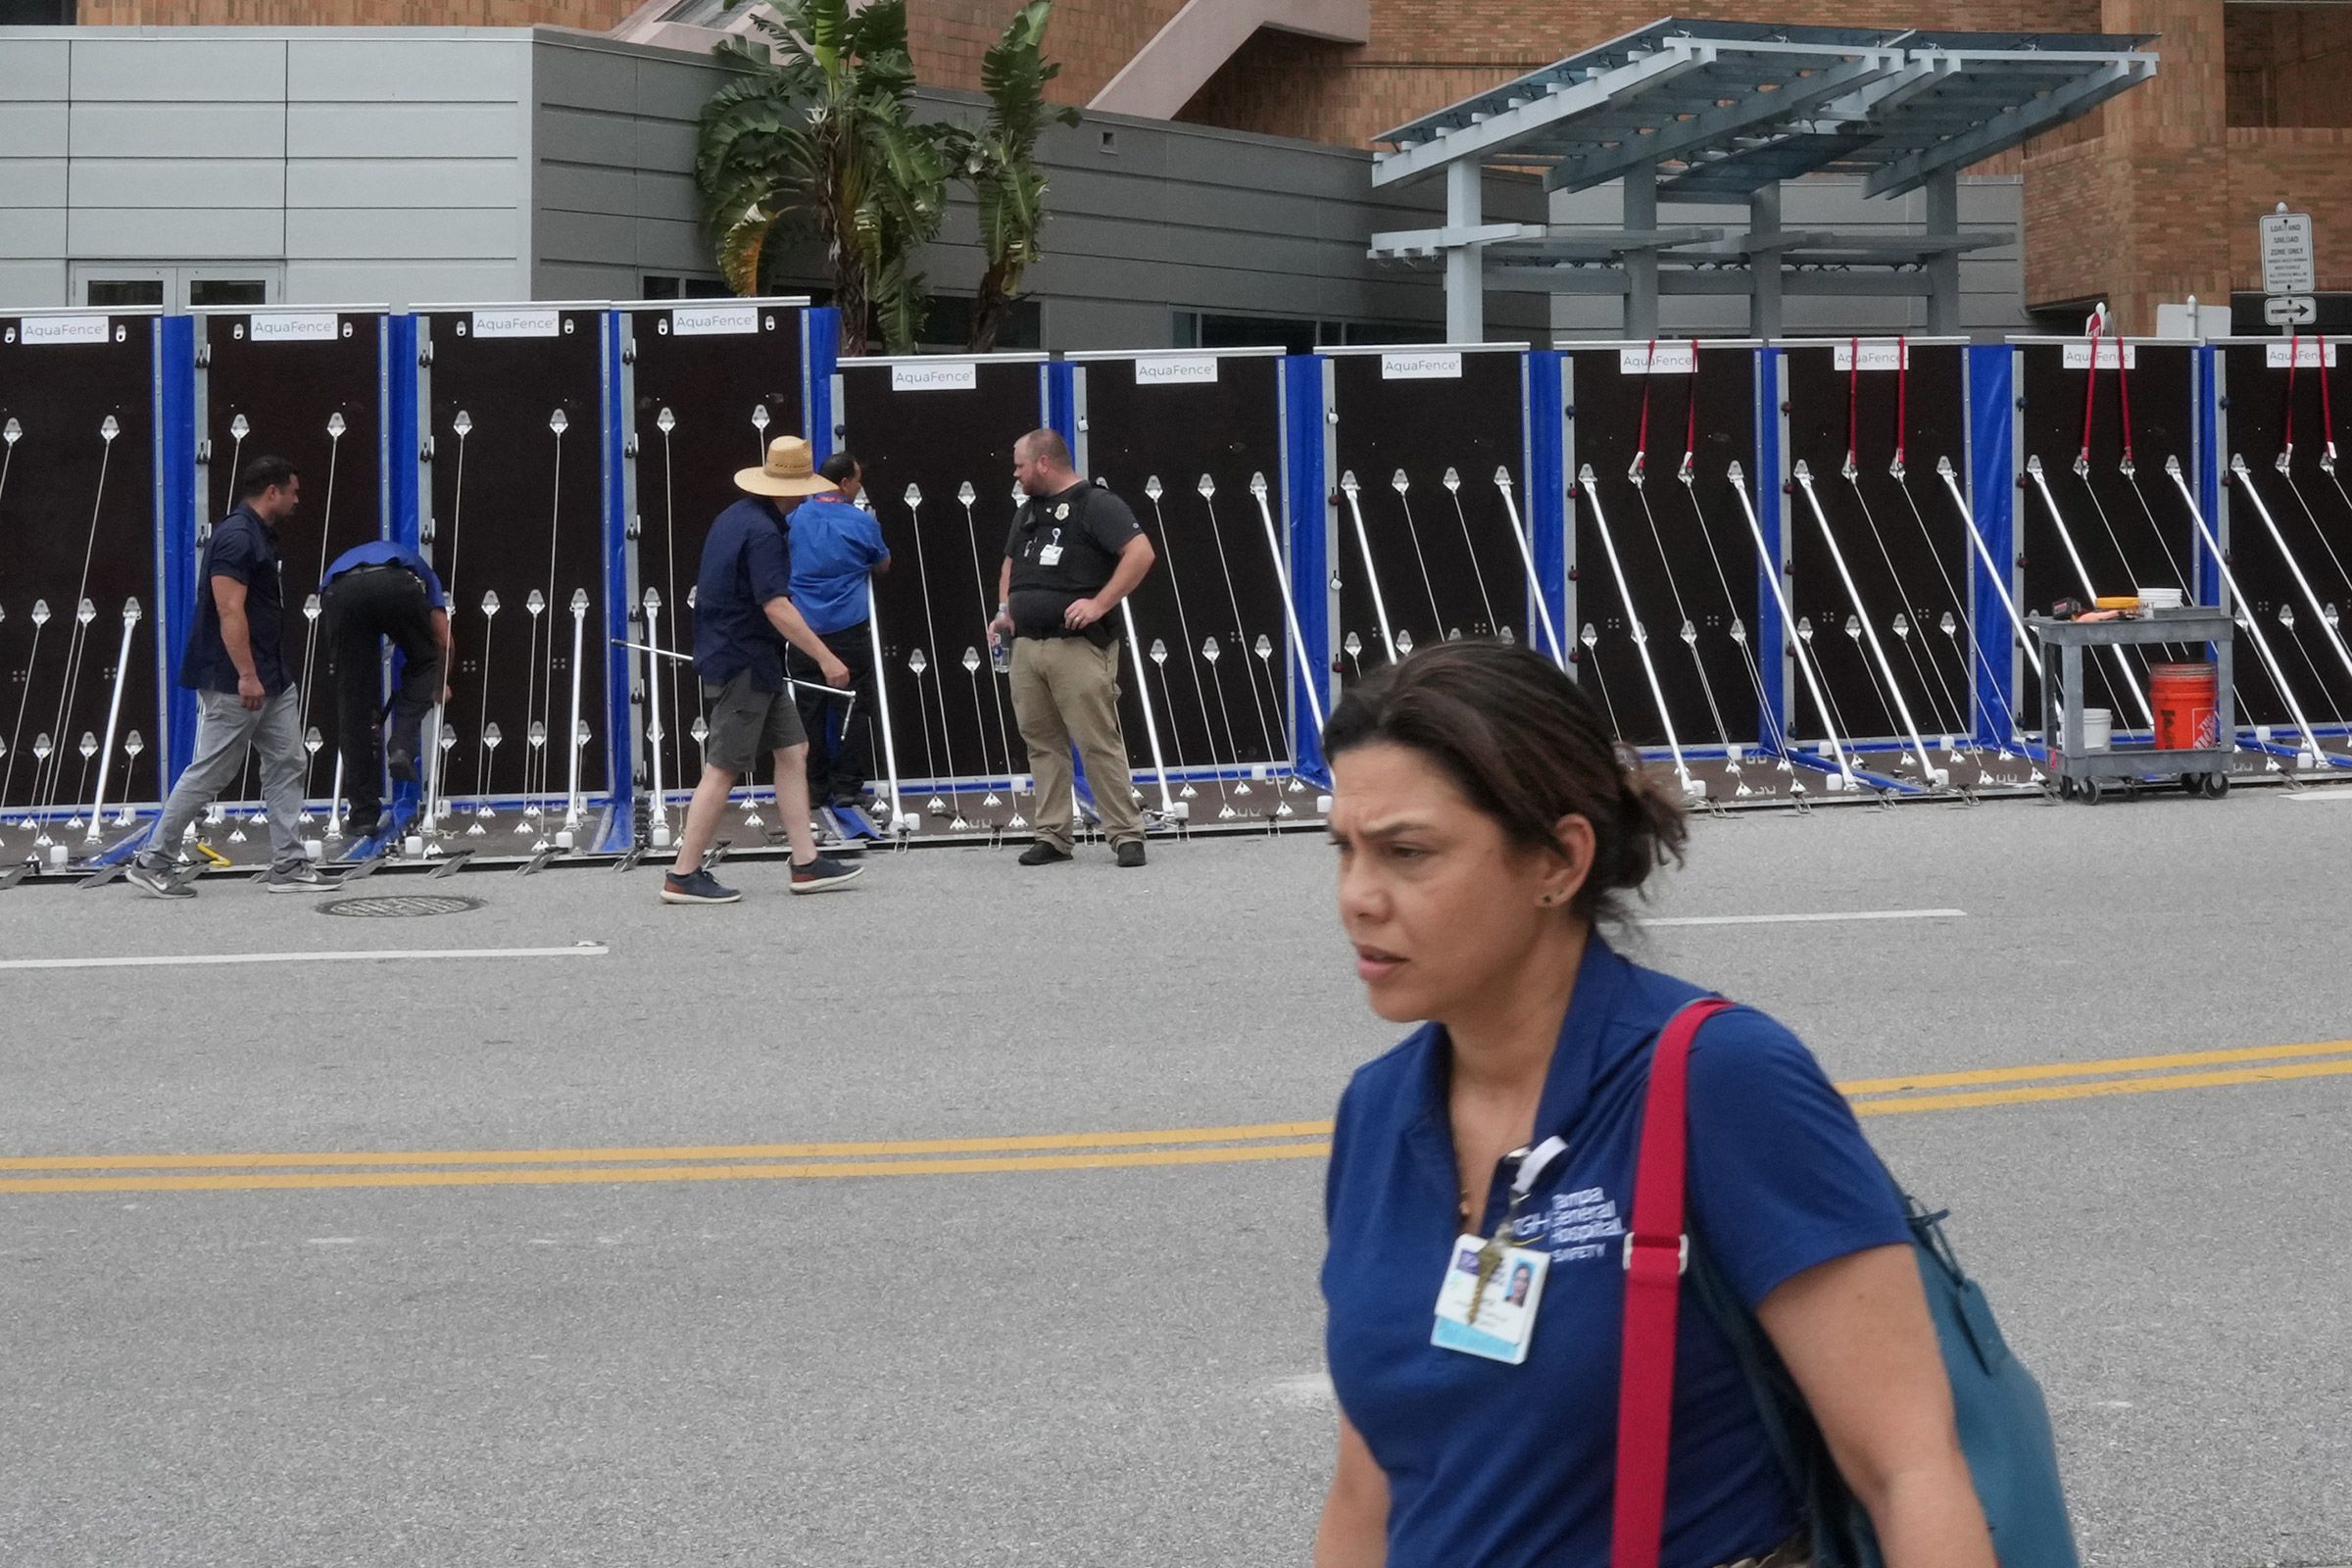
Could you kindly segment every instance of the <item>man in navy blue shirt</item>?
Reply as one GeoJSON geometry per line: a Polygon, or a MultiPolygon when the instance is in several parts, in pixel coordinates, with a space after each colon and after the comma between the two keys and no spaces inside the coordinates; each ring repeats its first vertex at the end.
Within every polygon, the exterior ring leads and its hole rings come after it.
{"type": "Polygon", "coordinates": [[[300,503],[300,478],[291,464],[279,457],[256,457],[238,477],[239,506],[214,529],[204,551],[195,617],[183,652],[180,684],[198,693],[200,721],[193,758],[174,785],[147,848],[125,872],[127,880],[157,898],[187,899],[196,895],[174,863],[180,843],[198,816],[243,770],[249,746],[258,757],[273,856],[265,883],[270,892],[297,892],[338,885],[309,862],[299,832],[305,766],[300,693],[281,657],[284,616],[278,529],[295,518],[300,503]]]}
{"type": "Polygon", "coordinates": [[[675,860],[663,883],[662,900],[674,904],[733,904],[741,893],[721,885],[702,864],[737,780],[752,774],[761,750],[774,754],[776,805],[792,849],[791,892],[818,893],[847,883],[861,871],[816,854],[806,778],[807,740],[784,672],[783,654],[788,643],[816,661],[827,685],[848,686],[852,672],[809,628],[790,598],[791,567],[783,515],[775,500],[830,492],[832,483],[814,473],[808,443],[794,436],[771,441],[764,466],[738,470],[734,482],[746,494],[717,516],[706,541],[695,592],[695,664],[708,710],[704,771],[688,808],[675,860]]]}
{"type": "Polygon", "coordinates": [[[390,541],[371,541],[344,553],[328,566],[320,597],[337,686],[338,743],[355,834],[390,832],[394,819],[383,811],[382,777],[387,760],[393,780],[416,781],[422,719],[435,704],[448,701],[452,636],[443,584],[417,552],[390,541]],[[380,644],[387,639],[402,656],[404,666],[391,710],[389,749],[383,749],[380,644]]]}
{"type": "Polygon", "coordinates": [[[872,741],[876,695],[869,617],[868,581],[890,569],[891,558],[876,517],[854,504],[862,486],[862,468],[849,452],[837,452],[817,471],[836,487],[837,494],[813,497],[793,511],[789,518],[792,601],[809,626],[853,672],[853,699],[846,707],[821,689],[818,662],[796,649],[787,650],[787,671],[799,685],[797,703],[802,725],[809,740],[808,774],[811,800],[848,808],[862,807],[872,741]],[[842,714],[837,730],[828,720],[842,714]]]}

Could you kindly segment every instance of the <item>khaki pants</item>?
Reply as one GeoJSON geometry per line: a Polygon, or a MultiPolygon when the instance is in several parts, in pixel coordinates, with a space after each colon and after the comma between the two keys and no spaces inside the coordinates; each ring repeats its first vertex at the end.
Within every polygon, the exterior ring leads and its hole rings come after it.
{"type": "Polygon", "coordinates": [[[1010,684],[1014,710],[1036,786],[1035,817],[1037,838],[1066,853],[1072,848],[1075,811],[1071,749],[1074,744],[1082,760],[1106,835],[1114,845],[1144,840],[1141,814],[1134,801],[1124,739],[1118,717],[1120,643],[1099,648],[1085,638],[1021,638],[1015,640],[1010,684]]]}

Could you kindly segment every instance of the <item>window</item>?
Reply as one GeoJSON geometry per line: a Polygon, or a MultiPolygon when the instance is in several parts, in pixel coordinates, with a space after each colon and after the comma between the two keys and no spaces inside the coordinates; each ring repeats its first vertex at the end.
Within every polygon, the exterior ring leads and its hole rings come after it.
{"type": "Polygon", "coordinates": [[[2352,67],[2352,9],[2324,5],[2229,3],[2223,9],[2227,123],[2233,128],[2352,127],[2352,99],[2340,90],[2344,73],[2352,67]]]}
{"type": "Polygon", "coordinates": [[[722,279],[704,277],[684,277],[662,274],[644,274],[641,298],[648,300],[713,299],[730,297],[731,292],[722,279]]]}
{"type": "Polygon", "coordinates": [[[76,0],[0,0],[0,25],[73,25],[76,21],[76,0]]]}
{"type": "Polygon", "coordinates": [[[109,310],[163,306],[166,286],[161,279],[91,279],[86,286],[85,304],[92,308],[109,310]]]}
{"type": "Polygon", "coordinates": [[[192,278],[189,282],[189,306],[193,309],[229,309],[261,306],[268,303],[268,283],[261,279],[192,278]]]}

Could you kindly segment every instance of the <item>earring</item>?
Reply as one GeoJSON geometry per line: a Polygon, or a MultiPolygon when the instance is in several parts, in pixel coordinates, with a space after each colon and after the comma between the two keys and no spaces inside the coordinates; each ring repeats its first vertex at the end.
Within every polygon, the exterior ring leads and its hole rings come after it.
{"type": "Polygon", "coordinates": [[[1539,898],[1539,903],[1545,906],[1551,906],[1557,905],[1558,899],[1556,895],[1547,894],[1539,898]]]}

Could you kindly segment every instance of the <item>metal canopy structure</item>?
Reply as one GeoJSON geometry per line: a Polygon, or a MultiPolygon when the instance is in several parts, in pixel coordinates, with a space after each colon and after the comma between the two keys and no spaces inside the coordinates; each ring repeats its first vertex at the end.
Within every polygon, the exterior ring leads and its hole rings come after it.
{"type": "Polygon", "coordinates": [[[1749,293],[1752,332],[1778,334],[1784,292],[1925,296],[1931,332],[1957,330],[1959,254],[2008,238],[1958,229],[1958,172],[2079,117],[2156,74],[2149,35],[1936,32],[1685,21],[1669,18],[1378,136],[1372,183],[1385,186],[1443,172],[1448,183],[1445,227],[1373,235],[1375,259],[1446,261],[1449,342],[1481,338],[1485,274],[1497,271],[1521,289],[1623,295],[1628,336],[1655,334],[1660,293],[1749,293]],[[1782,229],[1781,184],[1818,172],[1858,176],[1869,198],[1926,192],[1927,224],[1915,237],[1782,229]],[[1622,179],[1626,201],[1621,231],[1481,221],[1481,175],[1486,169],[1541,172],[1546,192],[1575,192],[1622,179]],[[1747,203],[1747,233],[1707,225],[1660,226],[1659,202],[1747,203]]]}

